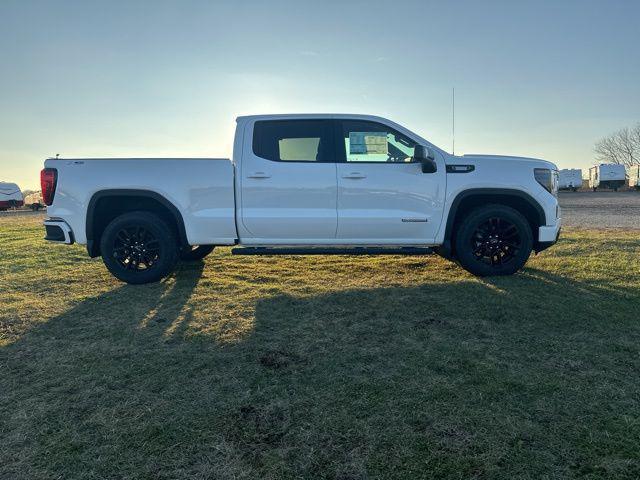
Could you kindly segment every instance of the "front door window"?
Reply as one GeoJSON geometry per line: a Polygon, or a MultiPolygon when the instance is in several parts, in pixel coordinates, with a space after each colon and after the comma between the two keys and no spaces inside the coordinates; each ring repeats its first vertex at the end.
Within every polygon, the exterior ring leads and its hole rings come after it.
{"type": "Polygon", "coordinates": [[[346,162],[405,163],[412,162],[416,143],[404,135],[382,124],[366,121],[342,121],[342,129],[346,158],[346,162]]]}

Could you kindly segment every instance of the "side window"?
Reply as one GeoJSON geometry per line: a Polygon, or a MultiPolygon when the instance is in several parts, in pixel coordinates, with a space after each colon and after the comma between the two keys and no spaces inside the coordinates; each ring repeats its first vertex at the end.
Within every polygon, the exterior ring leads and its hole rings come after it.
{"type": "Polygon", "coordinates": [[[281,121],[258,121],[254,123],[253,140],[253,153],[257,156],[274,161],[319,162],[326,162],[335,160],[330,120],[291,120],[281,121]]]}
{"type": "Polygon", "coordinates": [[[342,121],[342,131],[347,162],[379,162],[404,163],[413,161],[414,152],[416,143],[404,135],[380,123],[365,121],[342,121]]]}

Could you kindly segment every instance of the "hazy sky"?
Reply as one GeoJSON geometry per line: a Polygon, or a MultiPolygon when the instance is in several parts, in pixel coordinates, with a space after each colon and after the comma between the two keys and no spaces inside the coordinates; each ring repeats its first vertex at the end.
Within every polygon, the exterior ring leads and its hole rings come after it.
{"type": "Polygon", "coordinates": [[[0,179],[17,181],[23,189],[37,187],[44,158],[60,153],[63,157],[102,156],[230,156],[236,116],[244,114],[298,112],[335,112],[379,114],[403,124],[451,152],[451,87],[456,87],[456,153],[496,153],[541,157],[555,162],[561,167],[586,167],[593,161],[593,144],[598,138],[622,127],[640,122],[640,1],[437,1],[194,1],[61,1],[0,0],[0,179]]]}

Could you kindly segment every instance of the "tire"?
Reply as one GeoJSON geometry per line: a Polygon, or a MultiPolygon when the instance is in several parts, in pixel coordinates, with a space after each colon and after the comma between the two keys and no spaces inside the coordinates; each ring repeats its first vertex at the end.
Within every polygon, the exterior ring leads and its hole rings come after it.
{"type": "Polygon", "coordinates": [[[108,270],[118,279],[129,284],[143,284],[157,282],[172,272],[178,258],[178,247],[174,232],[165,221],[153,213],[144,211],[136,211],[121,215],[108,224],[102,235],[100,245],[103,260],[108,270]]]}
{"type": "Polygon", "coordinates": [[[179,258],[183,261],[197,261],[203,259],[213,251],[215,247],[214,245],[199,245],[197,246],[188,246],[182,249],[179,254],[179,258]]]}
{"type": "Polygon", "coordinates": [[[530,256],[533,246],[533,237],[530,225],[524,216],[516,210],[504,205],[493,204],[480,207],[469,212],[458,225],[454,241],[456,258],[462,267],[469,272],[477,276],[490,276],[511,275],[522,268],[530,256]]]}

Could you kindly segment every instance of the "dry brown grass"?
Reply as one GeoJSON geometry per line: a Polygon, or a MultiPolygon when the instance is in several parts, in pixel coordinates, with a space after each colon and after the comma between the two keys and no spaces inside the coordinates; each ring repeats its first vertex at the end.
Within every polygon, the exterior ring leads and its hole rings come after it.
{"type": "Polygon", "coordinates": [[[638,232],[568,231],[557,246],[531,260],[523,274],[494,280],[473,278],[453,264],[436,257],[234,257],[220,248],[203,263],[183,264],[170,279],[156,285],[128,286],[113,280],[99,260],[89,260],[82,247],[45,245],[37,218],[1,218],[0,233],[0,478],[334,478],[345,479],[430,477],[441,478],[637,478],[640,474],[640,388],[636,379],[640,366],[640,241],[638,232]]]}

